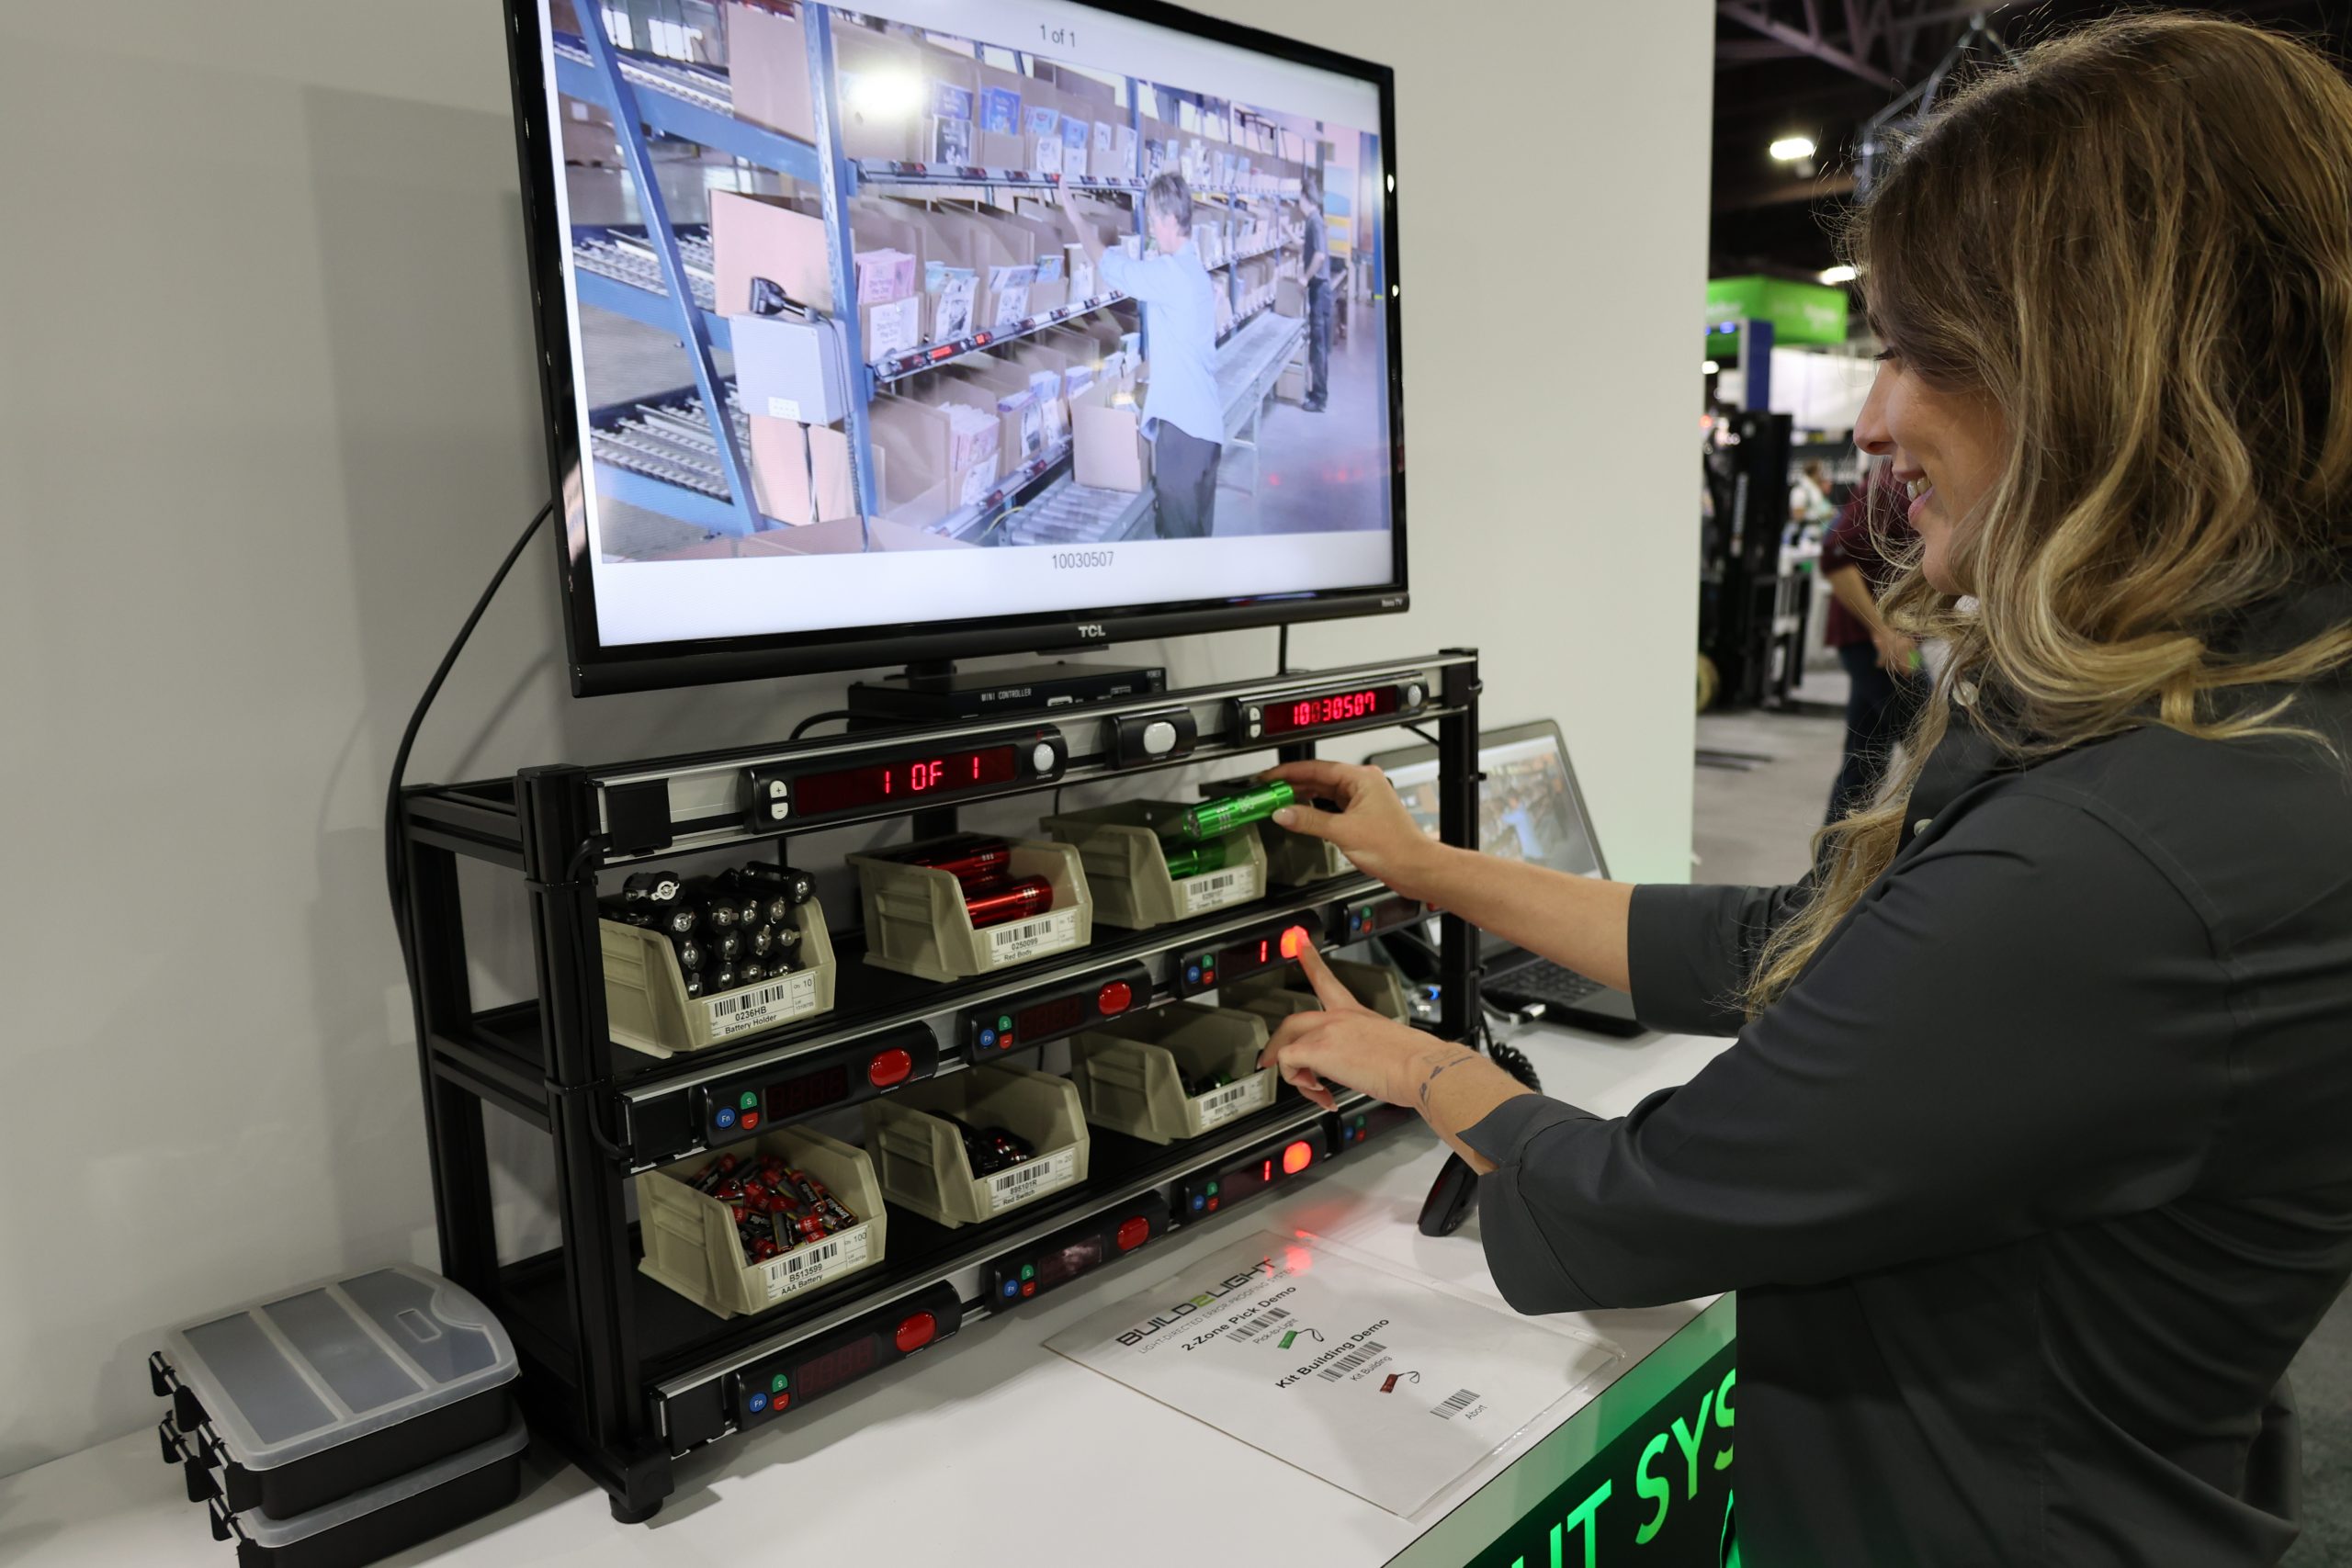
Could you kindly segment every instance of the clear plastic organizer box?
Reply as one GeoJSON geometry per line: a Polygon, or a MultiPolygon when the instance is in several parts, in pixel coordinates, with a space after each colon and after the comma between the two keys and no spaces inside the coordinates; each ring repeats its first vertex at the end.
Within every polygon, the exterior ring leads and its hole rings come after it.
{"type": "Polygon", "coordinates": [[[1072,1075],[1089,1122],[1159,1144],[1199,1136],[1272,1103],[1278,1088],[1273,1069],[1259,1067],[1258,1059],[1271,1034],[1267,1020],[1253,1011],[1181,1002],[1114,1021],[1073,1038],[1072,1075]],[[1183,1080],[1223,1072],[1234,1081],[1198,1095],[1187,1095],[1183,1080]]]}
{"type": "Polygon", "coordinates": [[[645,1253],[639,1268],[647,1275],[721,1317],[759,1313],[817,1286],[881,1263],[886,1256],[887,1210],[872,1163],[863,1149],[805,1129],[783,1128],[727,1151],[746,1164],[774,1154],[820,1182],[862,1222],[819,1242],[806,1243],[766,1261],[752,1261],[745,1256],[730,1205],[690,1185],[713,1161],[641,1172],[635,1178],[645,1253]]]}
{"type": "Polygon", "coordinates": [[[1108,924],[1130,930],[1148,929],[1262,897],[1268,886],[1267,857],[1255,825],[1247,825],[1213,841],[1224,845],[1227,859],[1220,868],[1180,879],[1170,874],[1166,849],[1184,841],[1162,836],[1189,808],[1180,802],[1130,800],[1046,817],[1041,824],[1051,835],[1080,849],[1101,918],[1108,924]]]}
{"type": "Polygon", "coordinates": [[[1041,914],[977,930],[970,921],[964,887],[951,872],[886,856],[852,854],[844,858],[858,874],[867,944],[865,961],[877,966],[934,981],[971,978],[1090,944],[1095,907],[1079,852],[1067,844],[1042,840],[1012,840],[1009,874],[1012,878],[1041,876],[1053,887],[1053,908],[1041,914]]]}
{"type": "Polygon", "coordinates": [[[1036,1198],[1085,1181],[1089,1171],[1090,1140],[1077,1089],[1068,1078],[999,1063],[908,1086],[889,1096],[865,1102],[866,1151],[873,1159],[887,1201],[948,1226],[983,1222],[1036,1198]],[[959,1133],[944,1116],[957,1117],[975,1128],[996,1126],[1016,1134],[1035,1150],[1032,1159],[986,1177],[975,1175],[959,1133]]]}
{"type": "Polygon", "coordinates": [[[613,1040],[623,1045],[661,1056],[703,1049],[752,1032],[830,1010],[834,1004],[837,966],[820,905],[813,899],[794,908],[794,919],[801,933],[796,968],[787,974],[723,992],[690,998],[673,950],[662,933],[607,919],[599,920],[608,1026],[613,1040]]]}

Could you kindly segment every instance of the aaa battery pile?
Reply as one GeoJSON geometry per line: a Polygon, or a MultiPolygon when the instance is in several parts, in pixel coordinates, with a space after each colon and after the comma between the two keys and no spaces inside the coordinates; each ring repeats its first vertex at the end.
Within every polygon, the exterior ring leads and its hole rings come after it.
{"type": "Polygon", "coordinates": [[[919,847],[903,857],[908,863],[946,871],[957,878],[965,897],[970,923],[977,930],[1049,911],[1055,903],[1052,884],[1042,876],[1015,877],[1010,874],[1012,845],[1003,839],[965,835],[919,847]]]}
{"type": "Polygon", "coordinates": [[[861,1221],[812,1175],[791,1167],[777,1155],[741,1160],[726,1154],[689,1182],[692,1187],[729,1205],[747,1259],[759,1263],[856,1225],[861,1221]]]}
{"type": "Polygon", "coordinates": [[[673,872],[651,871],[630,874],[618,897],[599,900],[603,917],[663,934],[676,958],[689,998],[724,992],[790,973],[802,934],[793,910],[814,897],[814,881],[804,872],[783,865],[754,863],[705,877],[683,878],[673,872]]]}
{"type": "Polygon", "coordinates": [[[944,1118],[957,1129],[975,1176],[986,1177],[1035,1157],[1034,1146],[1015,1134],[1000,1127],[976,1127],[952,1116],[944,1118]]]}

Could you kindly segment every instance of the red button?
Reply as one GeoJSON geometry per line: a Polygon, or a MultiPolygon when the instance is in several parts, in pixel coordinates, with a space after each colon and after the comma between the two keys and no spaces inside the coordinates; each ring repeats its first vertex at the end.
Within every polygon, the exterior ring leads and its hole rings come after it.
{"type": "Polygon", "coordinates": [[[1284,930],[1280,936],[1279,950],[1283,959],[1295,959],[1306,944],[1307,934],[1304,927],[1293,926],[1284,930]]]}
{"type": "Polygon", "coordinates": [[[1207,1201],[1206,1209],[1212,1213],[1219,1207],[1219,1199],[1212,1197],[1207,1201]]]}
{"type": "Polygon", "coordinates": [[[758,1111],[743,1111],[741,1117],[740,1125],[742,1130],[748,1132],[757,1128],[762,1117],[758,1111]]]}
{"type": "Polygon", "coordinates": [[[787,1392],[773,1395],[770,1408],[772,1412],[781,1412],[790,1404],[791,1396],[787,1392]]]}
{"type": "Polygon", "coordinates": [[[1134,1216],[1121,1223],[1115,1234],[1116,1244],[1121,1251],[1130,1250],[1143,1244],[1149,1238],[1149,1223],[1144,1216],[1134,1216]]]}
{"type": "Polygon", "coordinates": [[[1098,994],[1098,1010],[1104,1015],[1115,1014],[1125,1011],[1131,1006],[1133,998],[1132,987],[1124,981],[1114,981],[1104,986],[1098,994]]]}
{"type": "Polygon", "coordinates": [[[1307,1142],[1295,1142],[1285,1147],[1282,1156],[1282,1166],[1285,1174],[1295,1174],[1308,1167],[1314,1157],[1312,1146],[1307,1142]]]}
{"type": "Polygon", "coordinates": [[[1022,1283],[1021,1295],[1024,1298],[1034,1296],[1036,1287],[1035,1280],[1022,1283]]]}
{"type": "Polygon", "coordinates": [[[936,1323],[933,1315],[926,1311],[911,1315],[898,1325],[894,1337],[896,1348],[901,1354],[910,1353],[930,1343],[935,1335],[936,1323]]]}
{"type": "Polygon", "coordinates": [[[913,1065],[910,1054],[903,1048],[894,1048],[879,1054],[871,1060],[868,1071],[869,1081],[876,1087],[888,1087],[904,1081],[910,1076],[913,1065]]]}
{"type": "Polygon", "coordinates": [[[1206,985],[1214,984],[1216,978],[1216,973],[1214,969],[1204,969],[1202,974],[1202,984],[1206,985]]]}

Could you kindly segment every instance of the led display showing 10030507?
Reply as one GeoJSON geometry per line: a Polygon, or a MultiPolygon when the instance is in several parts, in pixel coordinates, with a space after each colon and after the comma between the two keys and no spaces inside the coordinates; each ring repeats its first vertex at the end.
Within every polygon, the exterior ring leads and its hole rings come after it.
{"type": "Polygon", "coordinates": [[[1399,687],[1392,683],[1268,704],[1263,716],[1264,730],[1270,734],[1289,733],[1393,714],[1401,706],[1399,687]]]}
{"type": "Polygon", "coordinates": [[[795,808],[802,815],[820,814],[945,795],[1013,781],[1017,775],[1015,748],[1009,744],[982,750],[901,759],[831,773],[803,775],[793,783],[795,808]]]}

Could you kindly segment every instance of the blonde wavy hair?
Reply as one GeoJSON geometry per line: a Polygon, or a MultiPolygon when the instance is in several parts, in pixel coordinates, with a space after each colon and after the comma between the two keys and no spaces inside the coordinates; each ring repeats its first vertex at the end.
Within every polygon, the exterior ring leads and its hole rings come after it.
{"type": "Polygon", "coordinates": [[[1751,1015],[1786,989],[1898,850],[1910,792],[1951,720],[1952,688],[1968,681],[1987,697],[1961,711],[2021,761],[2152,723],[2211,739],[2290,732],[2294,689],[2352,659],[2352,627],[2254,658],[2234,646],[2271,601],[2301,583],[2341,577],[2352,487],[2352,90],[2330,62],[2297,41],[2237,23],[2192,16],[2145,16],[2099,22],[2037,47],[1967,85],[1912,134],[1843,235],[1878,330],[1904,367],[1937,387],[1987,398],[2007,431],[2005,474],[1952,539],[1952,577],[1974,598],[1972,611],[1925,581],[1914,550],[1881,605],[1892,625],[1947,643],[1951,655],[1879,799],[1822,830],[1815,892],[1764,948],[1744,1000],[1751,1015]]]}

